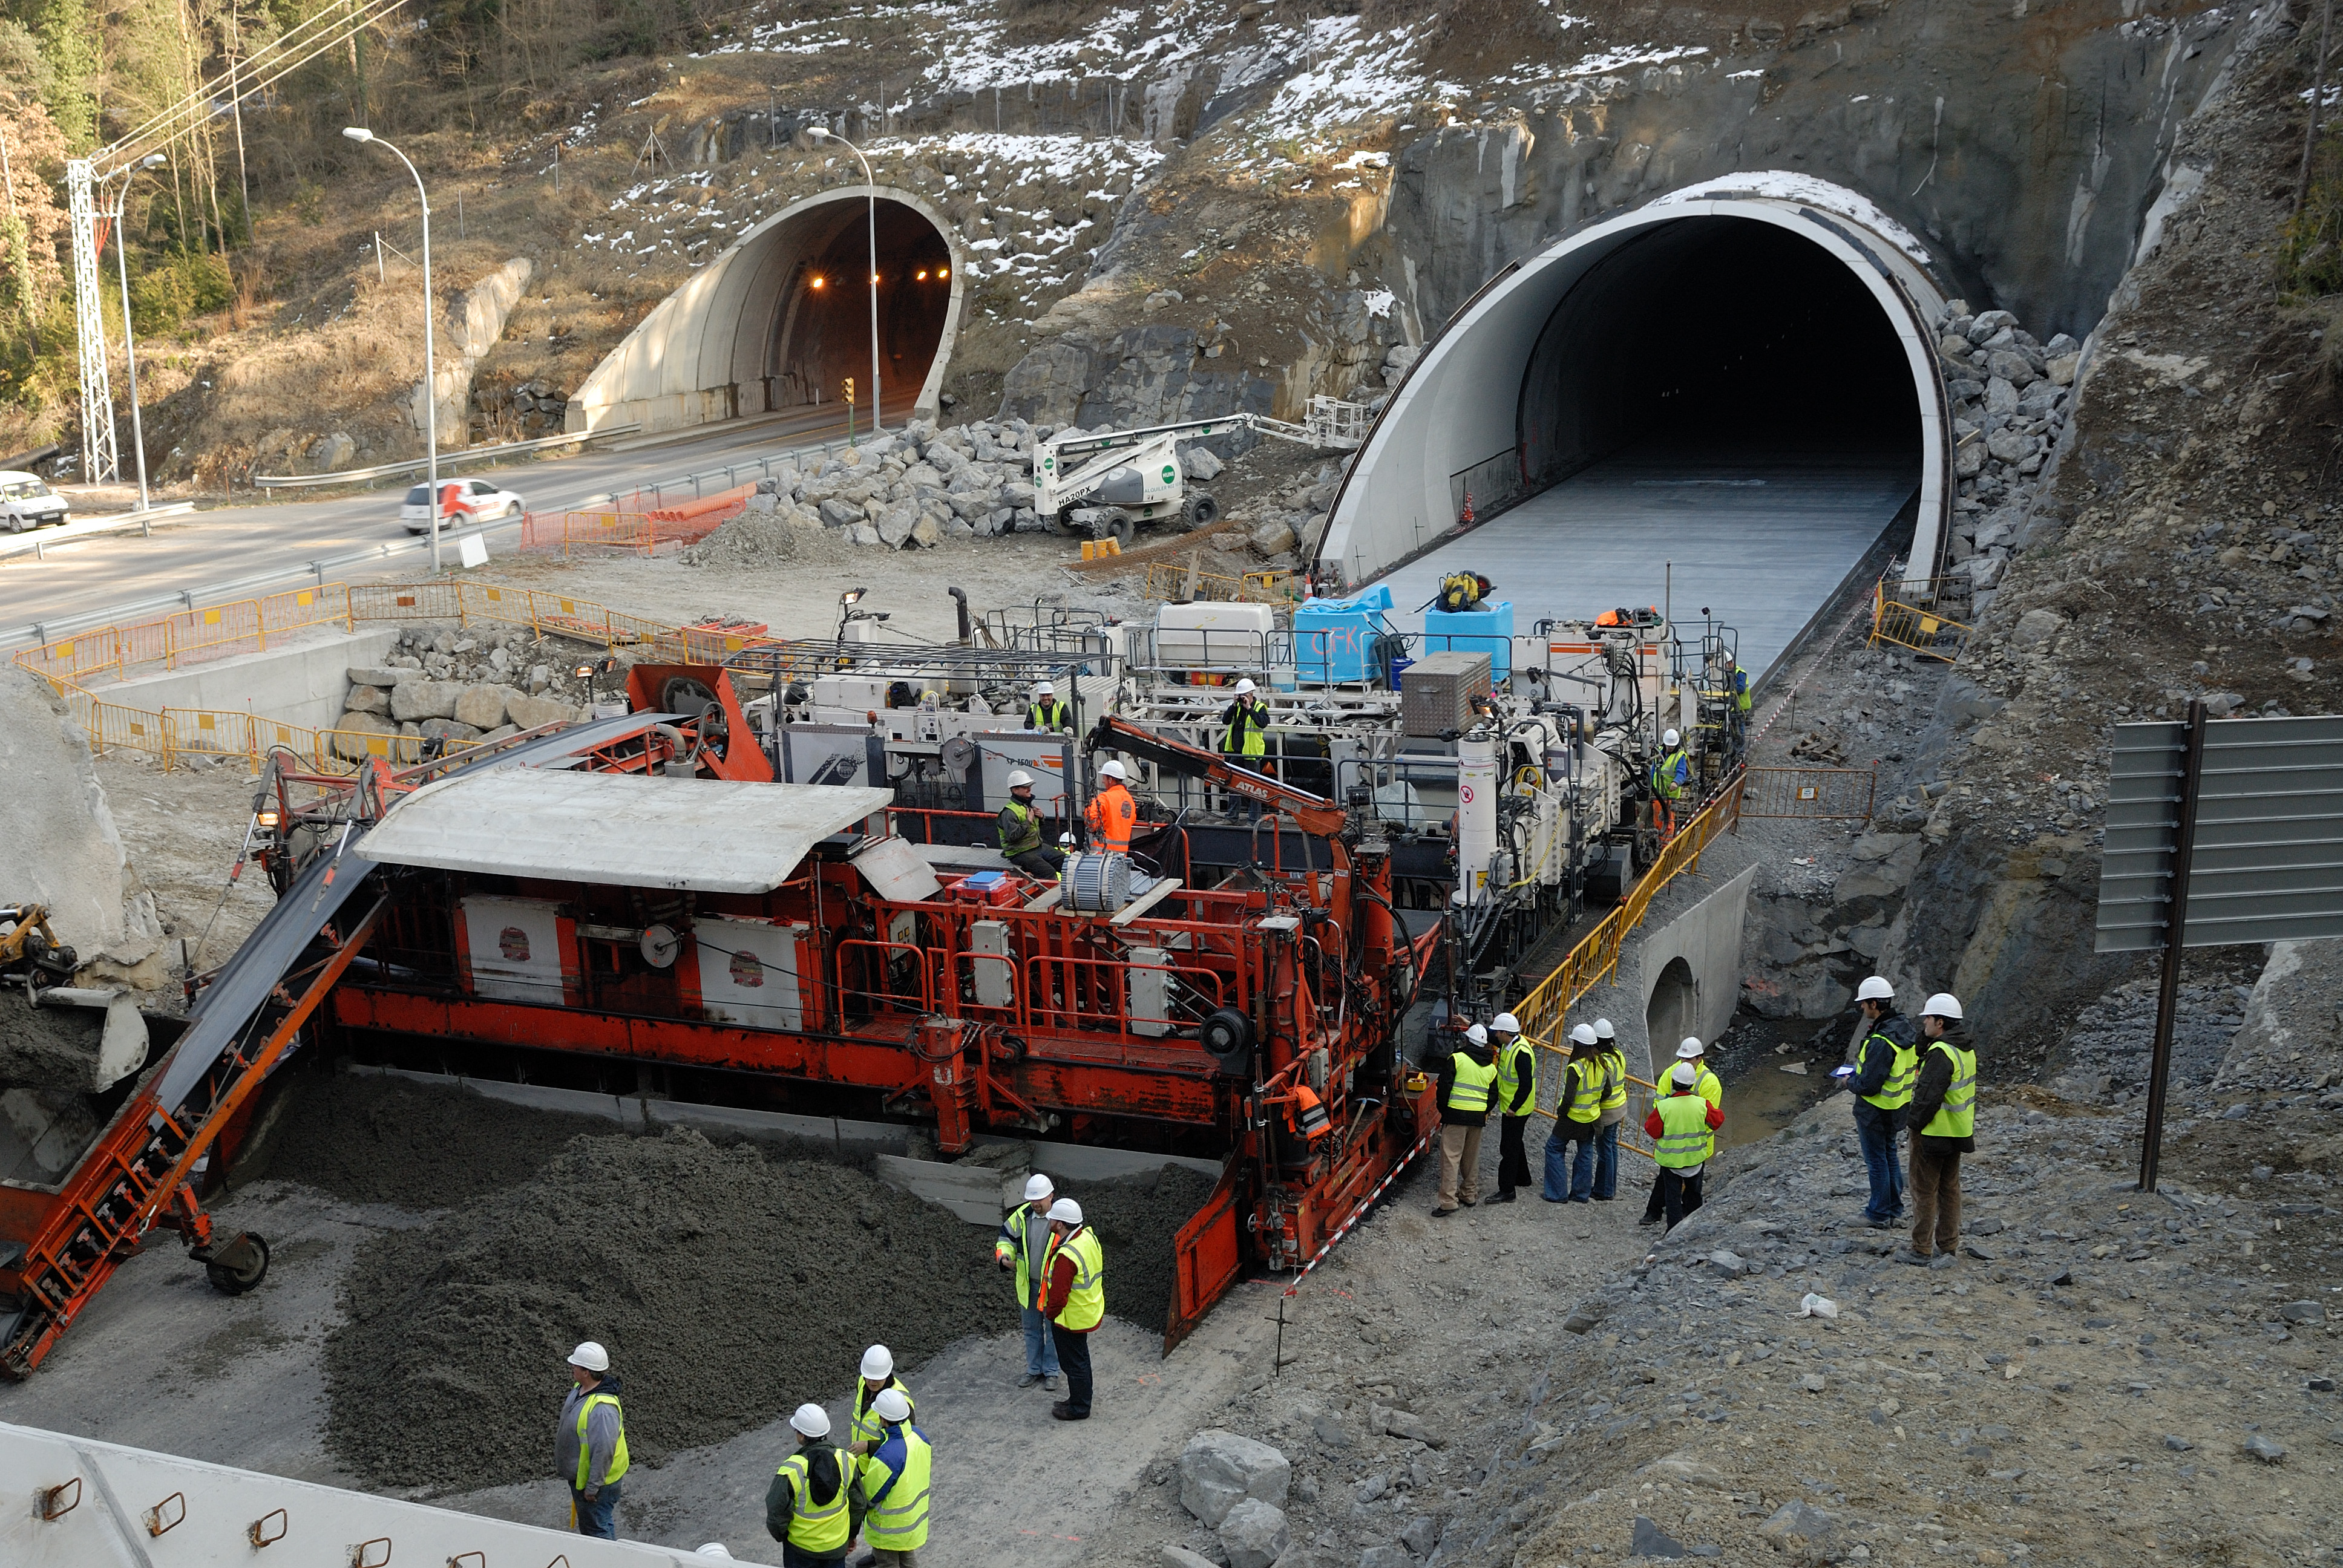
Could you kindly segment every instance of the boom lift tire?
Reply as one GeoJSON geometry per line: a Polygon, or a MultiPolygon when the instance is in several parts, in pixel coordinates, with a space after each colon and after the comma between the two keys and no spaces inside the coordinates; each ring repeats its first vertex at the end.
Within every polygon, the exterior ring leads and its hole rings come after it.
{"type": "Polygon", "coordinates": [[[266,1276],[270,1261],[269,1247],[264,1239],[256,1233],[244,1232],[215,1250],[205,1263],[208,1281],[216,1290],[228,1296],[241,1295],[256,1287],[266,1276]]]}
{"type": "Polygon", "coordinates": [[[1184,531],[1198,531],[1211,527],[1219,520],[1222,513],[1216,500],[1208,494],[1192,490],[1182,498],[1181,512],[1182,526],[1184,531]]]}

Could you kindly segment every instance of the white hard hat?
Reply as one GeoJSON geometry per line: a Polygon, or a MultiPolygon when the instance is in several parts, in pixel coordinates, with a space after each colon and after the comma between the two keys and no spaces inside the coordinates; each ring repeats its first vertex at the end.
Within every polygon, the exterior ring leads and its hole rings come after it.
{"type": "Polygon", "coordinates": [[[1032,689],[1035,697],[1046,697],[1054,695],[1054,688],[1051,682],[1045,679],[1036,683],[1032,689]]]}
{"type": "Polygon", "coordinates": [[[1883,978],[1875,975],[1865,979],[1859,985],[1856,993],[1857,1000],[1893,1000],[1894,989],[1891,983],[1883,978]]]}
{"type": "Polygon", "coordinates": [[[1607,1018],[1598,1018],[1594,1024],[1594,1030],[1598,1040],[1610,1040],[1615,1038],[1613,1025],[1607,1018]]]}
{"type": "Polygon", "coordinates": [[[1052,1221],[1077,1224],[1082,1223],[1083,1216],[1081,1205],[1071,1199],[1061,1198],[1052,1203],[1046,1215],[1047,1219],[1052,1221]]]}
{"type": "Polygon", "coordinates": [[[568,1359],[568,1363],[592,1372],[604,1372],[608,1370],[610,1362],[607,1350],[599,1342],[588,1341],[579,1343],[568,1359]]]}
{"type": "Polygon", "coordinates": [[[1672,1074],[1672,1081],[1680,1087],[1690,1088],[1696,1084],[1698,1080],[1697,1070],[1688,1061],[1677,1064],[1672,1074]]]}
{"type": "Polygon", "coordinates": [[[827,1436],[832,1428],[830,1419],[821,1405],[810,1402],[800,1404],[789,1419],[790,1427],[806,1437],[818,1438],[827,1436]]]}
{"type": "Polygon", "coordinates": [[[1241,678],[1234,688],[1234,694],[1241,697],[1252,694],[1257,690],[1254,682],[1249,678],[1241,678]]]}
{"type": "Polygon", "coordinates": [[[1476,1047],[1487,1045],[1488,1040],[1487,1031],[1483,1026],[1474,1022],[1465,1030],[1465,1038],[1470,1044],[1476,1047]]]}
{"type": "Polygon", "coordinates": [[[1031,775],[1021,769],[1011,771],[1007,777],[1007,787],[1013,790],[1018,788],[1031,786],[1034,782],[1031,775]]]}
{"type": "Polygon", "coordinates": [[[909,1400],[900,1390],[890,1387],[880,1392],[873,1400],[871,1408],[883,1422],[902,1422],[911,1418],[911,1407],[909,1400]]]}
{"type": "Polygon", "coordinates": [[[1045,1174],[1036,1171],[1030,1176],[1024,1189],[1024,1200],[1029,1202],[1035,1201],[1050,1197],[1054,1190],[1051,1180],[1045,1174]]]}
{"type": "Polygon", "coordinates": [[[722,1543],[708,1543],[697,1548],[693,1554],[699,1556],[715,1559],[732,1560],[732,1555],[722,1543]]]}
{"type": "Polygon", "coordinates": [[[890,1351],[885,1344],[873,1344],[865,1351],[860,1365],[860,1375],[867,1379],[884,1379],[892,1376],[894,1366],[890,1351]]]}
{"type": "Polygon", "coordinates": [[[1518,1034],[1522,1030],[1516,1016],[1509,1012],[1500,1012],[1488,1025],[1490,1030],[1518,1034]]]}
{"type": "Polygon", "coordinates": [[[1679,1060],[1688,1060],[1704,1056],[1704,1047],[1698,1038],[1687,1036],[1681,1041],[1675,1054],[1679,1060]]]}
{"type": "Polygon", "coordinates": [[[1923,1016],[1933,1016],[1960,1021],[1964,1016],[1959,1000],[1949,993],[1936,993],[1930,996],[1922,1007],[1923,1016]]]}
{"type": "Polygon", "coordinates": [[[1580,1023],[1572,1030],[1570,1038],[1576,1043],[1584,1045],[1596,1044],[1597,1037],[1594,1028],[1584,1023],[1580,1023]]]}
{"type": "Polygon", "coordinates": [[[1681,738],[1678,729],[1669,729],[1663,733],[1662,741],[1664,745],[1672,748],[1679,745],[1681,738]]]}
{"type": "Polygon", "coordinates": [[[1100,778],[1121,780],[1128,779],[1127,771],[1120,760],[1109,760],[1099,769],[1100,778]]]}

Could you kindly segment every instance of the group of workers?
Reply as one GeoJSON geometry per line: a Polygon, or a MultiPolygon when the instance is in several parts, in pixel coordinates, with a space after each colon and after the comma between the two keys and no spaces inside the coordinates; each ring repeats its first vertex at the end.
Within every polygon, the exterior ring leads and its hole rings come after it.
{"type": "MultiPolygon", "coordinates": [[[[928,1540],[932,1452],[930,1439],[913,1422],[914,1402],[886,1344],[873,1344],[861,1356],[844,1442],[834,1441],[832,1420],[820,1403],[803,1402],[788,1420],[797,1445],[778,1468],[766,1494],[766,1528],[782,1546],[781,1568],[830,1568],[846,1561],[859,1539],[870,1553],[859,1561],[889,1568],[914,1568],[928,1540]]],[[[1056,1391],[1062,1374],[1066,1396],[1051,1406],[1056,1420],[1086,1421],[1091,1411],[1092,1380],[1089,1338],[1104,1319],[1104,1248],[1074,1199],[1057,1196],[1048,1175],[1031,1175],[1021,1204],[1005,1218],[993,1250],[997,1267],[1013,1275],[1024,1328],[1027,1370],[1018,1386],[1056,1391]]],[[[616,1540],[616,1513],[629,1466],[619,1378],[603,1344],[589,1341],[578,1345],[567,1360],[572,1384],[556,1426],[556,1469],[571,1489],[576,1527],[581,1534],[616,1540]]]]}
{"type": "Polygon", "coordinates": [[[1974,1150],[1977,1058],[1964,1026],[1962,1005],[1951,993],[1934,993],[1924,1001],[1917,1025],[1896,1011],[1893,984],[1874,975],[1859,985],[1856,998],[1863,1020],[1854,1065],[1855,1119],[1869,1179],[1865,1221],[1875,1229],[1893,1229],[1903,1216],[1906,1186],[1896,1141],[1899,1130],[1910,1132],[1911,1239],[1898,1261],[1922,1266],[1957,1253],[1962,1208],[1960,1156],[1974,1150]]]}
{"type": "MultiPolygon", "coordinates": [[[[1074,848],[1071,833],[1062,833],[1056,847],[1047,843],[1041,810],[1035,799],[1036,779],[1025,769],[1014,769],[1006,777],[1010,797],[997,815],[998,849],[1005,859],[1027,875],[1046,879],[1059,877],[1074,848]]],[[[1125,764],[1111,759],[1098,769],[1098,788],[1083,809],[1090,844],[1095,850],[1128,855],[1139,818],[1125,764]]],[[[1256,772],[1266,771],[1271,710],[1250,678],[1239,680],[1220,720],[1224,729],[1218,748],[1233,764],[1256,772]]],[[[1071,729],[1073,721],[1067,705],[1057,698],[1051,681],[1036,683],[1024,722],[1029,730],[1071,729]]]]}

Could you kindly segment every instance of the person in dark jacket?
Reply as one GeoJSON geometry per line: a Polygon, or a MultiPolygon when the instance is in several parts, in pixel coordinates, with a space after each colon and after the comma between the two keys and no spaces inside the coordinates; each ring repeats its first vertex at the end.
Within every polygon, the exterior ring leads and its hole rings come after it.
{"type": "Polygon", "coordinates": [[[1962,1004],[1949,993],[1936,993],[1924,1004],[1920,1028],[1921,1051],[1910,1104],[1904,1110],[1905,1124],[1913,1133],[1910,1186],[1914,1223],[1911,1249],[1897,1255],[1900,1261],[1917,1264],[1949,1263],[1957,1251],[1961,1215],[1960,1160],[1976,1147],[1973,1135],[1976,1091],[1976,1059],[1962,1027],[1962,1004]]]}
{"type": "Polygon", "coordinates": [[[1485,1027],[1474,1022],[1441,1059],[1436,1098],[1441,1115],[1441,1174],[1434,1216],[1444,1216],[1475,1205],[1479,1191],[1478,1155],[1488,1112],[1494,1099],[1497,1071],[1485,1027]]]}
{"type": "Polygon", "coordinates": [[[1525,1149],[1525,1127],[1537,1107],[1536,1046],[1523,1038],[1517,1019],[1510,1012],[1499,1012],[1487,1027],[1498,1070],[1495,1089],[1501,1128],[1497,1202],[1513,1202],[1519,1188],[1528,1185],[1531,1180],[1525,1149]]]}
{"type": "Polygon", "coordinates": [[[829,1442],[832,1423],[820,1405],[801,1404],[789,1421],[799,1440],[798,1448],[778,1469],[766,1498],[768,1533],[783,1545],[781,1568],[829,1568],[845,1561],[866,1510],[852,1484],[858,1471],[857,1457],[829,1442]]]}
{"type": "Polygon", "coordinates": [[[1873,976],[1863,980],[1856,992],[1860,1014],[1851,1088],[1855,1095],[1854,1116],[1867,1171],[1869,1193],[1865,1211],[1865,1221],[1874,1229],[1891,1229],[1904,1213],[1904,1181],[1896,1145],[1903,1109],[1909,1101],[1917,1066],[1914,1024],[1895,1010],[1893,985],[1882,977],[1873,976]]]}

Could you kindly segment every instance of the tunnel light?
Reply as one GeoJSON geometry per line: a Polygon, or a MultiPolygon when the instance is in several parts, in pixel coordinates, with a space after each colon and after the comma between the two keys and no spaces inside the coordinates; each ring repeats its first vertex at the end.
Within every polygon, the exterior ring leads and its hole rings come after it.
{"type": "Polygon", "coordinates": [[[948,279],[950,276],[949,267],[938,269],[936,275],[939,280],[948,279]]]}
{"type": "Polygon", "coordinates": [[[810,287],[818,290],[823,288],[826,284],[826,278],[816,275],[810,281],[810,287]]]}
{"type": "Polygon", "coordinates": [[[924,269],[920,269],[915,273],[915,279],[919,281],[926,281],[929,273],[924,269]]]}

